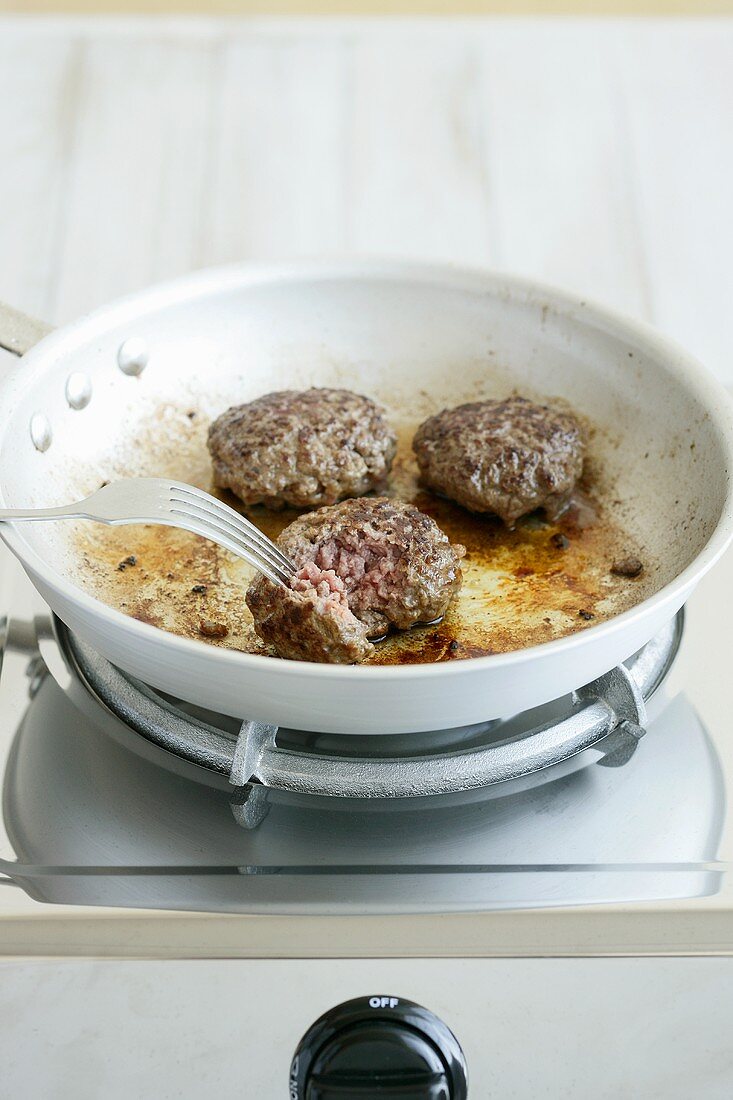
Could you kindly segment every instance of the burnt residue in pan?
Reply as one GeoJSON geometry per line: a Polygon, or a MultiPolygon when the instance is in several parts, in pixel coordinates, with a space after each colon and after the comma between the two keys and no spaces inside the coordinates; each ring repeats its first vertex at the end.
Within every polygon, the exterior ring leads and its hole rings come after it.
{"type": "MultiPolygon", "coordinates": [[[[403,424],[398,454],[386,493],[410,501],[433,518],[452,540],[467,548],[462,589],[440,624],[393,635],[377,646],[370,663],[391,665],[450,661],[526,648],[588,628],[638,603],[647,593],[653,568],[624,575],[614,564],[642,558],[642,550],[614,519],[606,488],[599,492],[591,461],[590,472],[567,512],[554,523],[539,513],[523,518],[512,531],[491,516],[475,515],[420,488],[410,443],[415,424],[403,424]]],[[[82,584],[102,600],[137,619],[209,644],[256,653],[269,653],[256,636],[243,596],[252,574],[250,567],[198,536],[164,527],[104,528],[78,524],[74,537],[84,572],[82,584]]],[[[188,434],[178,452],[187,456],[186,470],[179,464],[156,472],[191,481],[211,491],[205,448],[205,417],[188,417],[189,407],[181,411],[176,430],[188,434]]],[[[250,519],[273,538],[300,513],[293,510],[274,512],[256,506],[245,510],[250,519]]],[[[229,493],[217,493],[226,503],[245,511],[229,493]]]]}

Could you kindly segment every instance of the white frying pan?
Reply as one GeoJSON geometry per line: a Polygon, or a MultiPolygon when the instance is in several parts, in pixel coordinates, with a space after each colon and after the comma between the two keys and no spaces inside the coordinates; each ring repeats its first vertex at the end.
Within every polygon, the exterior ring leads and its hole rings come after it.
{"type": "MultiPolygon", "coordinates": [[[[298,728],[347,733],[400,733],[465,725],[541,704],[595,678],[632,654],[676,612],[732,539],[733,420],[727,394],[691,358],[647,328],[545,287],[486,273],[395,263],[362,262],[268,267],[236,267],[197,274],[125,299],[39,340],[40,330],[8,309],[0,314],[0,344],[23,356],[0,385],[0,492],[5,506],[53,506],[85,495],[104,481],[127,474],[172,476],[210,487],[204,431],[212,415],[275,388],[343,385],[383,401],[405,442],[390,491],[413,497],[469,548],[463,594],[442,625],[382,645],[375,664],[350,667],[291,662],[245,651],[253,643],[243,606],[244,572],[206,545],[148,530],[41,524],[2,527],[2,535],[50,606],[71,629],[124,671],[186,700],[227,713],[298,728]],[[600,505],[600,519],[584,527],[585,508],[570,517],[568,548],[550,541],[558,531],[533,519],[510,537],[491,519],[473,517],[416,489],[408,456],[410,434],[425,415],[449,404],[513,391],[564,400],[584,419],[589,433],[588,491],[600,505]],[[613,559],[631,552],[642,559],[645,571],[636,580],[612,575],[613,559]]],[[[254,518],[272,532],[287,519],[259,512],[254,518]]]]}

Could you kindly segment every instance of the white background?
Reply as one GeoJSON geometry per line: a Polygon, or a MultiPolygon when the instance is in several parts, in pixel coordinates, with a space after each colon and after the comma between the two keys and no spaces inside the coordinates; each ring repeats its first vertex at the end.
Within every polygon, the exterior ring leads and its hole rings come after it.
{"type": "Polygon", "coordinates": [[[466,20],[380,21],[32,20],[0,19],[0,298],[58,324],[126,291],[202,266],[237,260],[285,258],[321,253],[368,252],[488,265],[547,280],[652,322],[683,343],[731,385],[730,325],[733,241],[733,20],[466,20]]]}
{"type": "Polygon", "coordinates": [[[469,1067],[469,1100],[729,1100],[733,1075],[730,1036],[733,990],[731,959],[618,959],[614,960],[496,959],[312,961],[126,962],[37,961],[0,964],[0,1056],[2,1063],[1,1096],[58,1100],[286,1100],[288,1067],[301,1036],[323,1011],[351,997],[387,993],[421,1002],[440,1015],[460,1039],[469,1067]]]}

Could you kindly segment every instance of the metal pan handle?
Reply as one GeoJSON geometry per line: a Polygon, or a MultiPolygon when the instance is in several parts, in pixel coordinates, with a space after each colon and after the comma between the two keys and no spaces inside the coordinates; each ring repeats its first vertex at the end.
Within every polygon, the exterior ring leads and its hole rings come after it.
{"type": "Polygon", "coordinates": [[[47,335],[52,331],[53,326],[25,314],[11,307],[0,302],[0,347],[17,356],[22,356],[47,335]]]}

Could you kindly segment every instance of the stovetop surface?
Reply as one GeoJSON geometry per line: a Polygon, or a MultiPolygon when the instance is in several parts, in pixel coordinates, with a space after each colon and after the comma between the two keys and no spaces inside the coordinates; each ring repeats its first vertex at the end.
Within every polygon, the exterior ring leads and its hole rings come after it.
{"type": "MultiPolygon", "coordinates": [[[[729,872],[733,838],[725,801],[733,779],[733,742],[728,715],[726,673],[732,630],[725,616],[715,613],[733,587],[733,556],[729,555],[692,597],[680,653],[666,682],[651,700],[649,729],[627,766],[612,768],[593,765],[518,793],[487,797],[478,792],[454,798],[381,801],[311,799],[275,793],[268,797],[268,812],[256,829],[241,828],[230,792],[210,788],[154,764],[111,739],[73,705],[50,676],[37,677],[29,700],[28,654],[8,652],[0,681],[0,763],[4,791],[0,838],[0,918],[50,912],[75,913],[130,909],[259,914],[476,914],[521,909],[596,905],[610,911],[639,905],[689,911],[728,910],[732,903],[729,872]]],[[[48,613],[15,562],[3,551],[0,593],[13,622],[48,613]]]]}

